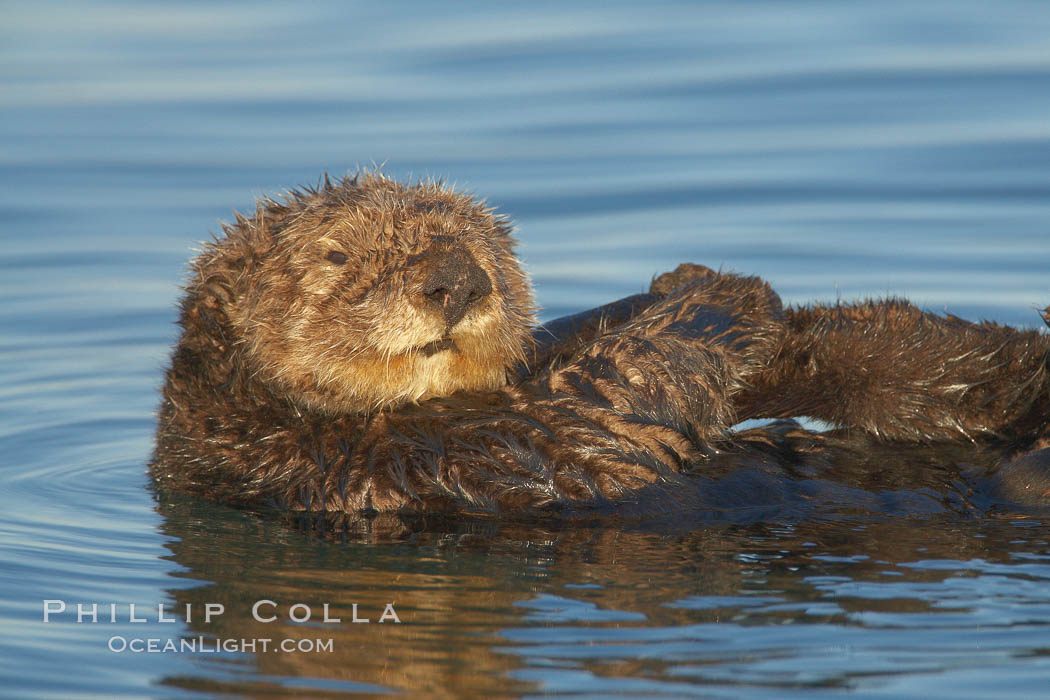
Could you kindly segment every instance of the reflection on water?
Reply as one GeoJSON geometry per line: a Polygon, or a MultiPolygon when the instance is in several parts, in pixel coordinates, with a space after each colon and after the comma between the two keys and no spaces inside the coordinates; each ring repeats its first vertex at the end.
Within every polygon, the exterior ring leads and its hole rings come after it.
{"type": "MultiPolygon", "coordinates": [[[[874,695],[1032,697],[1050,680],[1046,513],[989,514],[953,477],[983,467],[975,454],[933,462],[917,452],[898,459],[868,454],[827,481],[794,488],[792,509],[709,509],[686,516],[608,518],[575,525],[375,522],[347,532],[306,533],[293,524],[150,493],[146,477],[160,377],[173,339],[177,289],[192,247],[255,197],[377,162],[396,178],[441,175],[511,215],[546,319],[640,292],[654,275],[686,260],[762,275],[790,302],[899,293],[933,309],[1031,327],[1050,298],[1050,90],[1050,10],[1035,2],[882,2],[868,6],[810,0],[798,2],[446,4],[27,3],[5,9],[0,35],[0,691],[16,697],[291,692],[316,696],[405,690],[457,697],[530,694],[780,697],[857,688],[874,695]],[[110,636],[197,636],[333,638],[332,653],[144,654],[108,652],[110,636]],[[143,605],[220,602],[230,611],[214,623],[42,622],[44,599],[143,605]],[[403,625],[255,623],[243,606],[262,599],[330,605],[344,619],[394,599],[403,625]]],[[[741,476],[740,498],[755,497],[741,476]]]]}
{"type": "Polygon", "coordinates": [[[185,634],[225,638],[332,639],[331,653],[231,655],[210,663],[205,678],[168,677],[164,682],[176,686],[241,692],[265,688],[355,690],[370,688],[424,690],[432,696],[482,696],[509,692],[743,695],[777,687],[776,695],[809,694],[815,688],[852,688],[883,691],[919,684],[941,694],[972,689],[973,676],[992,674],[1009,662],[1018,687],[1050,669],[1044,634],[1050,619],[1050,556],[1023,552],[1048,549],[1047,529],[1026,519],[808,521],[790,525],[716,525],[675,534],[604,525],[563,527],[477,522],[436,530],[415,530],[397,521],[375,521],[369,529],[327,538],[177,497],[160,503],[173,560],[204,585],[171,592],[178,605],[221,602],[228,610],[217,624],[191,623],[185,634]],[[316,618],[310,625],[288,622],[289,607],[297,602],[308,605],[316,618]],[[262,611],[280,618],[267,624],[253,620],[250,608],[259,599],[278,603],[262,611]],[[401,625],[376,622],[386,603],[394,603],[401,625]],[[341,624],[316,623],[326,602],[341,624]],[[353,624],[353,603],[370,624],[353,624]]]}

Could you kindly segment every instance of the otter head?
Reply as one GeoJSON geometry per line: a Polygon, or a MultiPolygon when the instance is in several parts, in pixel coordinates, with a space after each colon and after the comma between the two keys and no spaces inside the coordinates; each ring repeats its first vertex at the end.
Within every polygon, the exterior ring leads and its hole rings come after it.
{"type": "Polygon", "coordinates": [[[265,383],[300,407],[332,413],[369,411],[463,390],[491,390],[506,383],[508,369],[521,359],[534,321],[530,285],[513,252],[515,244],[506,221],[472,199],[434,184],[403,185],[376,174],[368,174],[290,194],[283,202],[263,201],[252,218],[240,217],[198,261],[198,285],[223,291],[212,296],[226,318],[232,337],[230,352],[239,374],[265,383]]]}

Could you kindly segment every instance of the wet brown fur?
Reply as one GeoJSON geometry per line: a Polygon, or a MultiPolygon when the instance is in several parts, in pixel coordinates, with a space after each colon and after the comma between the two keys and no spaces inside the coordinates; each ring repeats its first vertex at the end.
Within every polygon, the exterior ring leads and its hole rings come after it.
{"type": "Polygon", "coordinates": [[[812,416],[889,441],[996,440],[1022,452],[1050,434],[1050,336],[927,314],[900,300],[782,309],[778,296],[762,280],[685,265],[654,280],[650,292],[534,330],[533,303],[527,278],[516,260],[507,222],[477,202],[432,182],[407,187],[376,174],[364,174],[262,202],[252,217],[240,217],[197,257],[182,306],[180,337],[166,379],[152,472],[157,482],[227,503],[341,513],[416,511],[501,512],[575,504],[616,502],[689,473],[702,473],[714,451],[733,448],[727,430],[741,418],[812,416]],[[424,282],[435,275],[433,251],[447,249],[483,270],[493,290],[453,324],[425,296],[424,282]]]}

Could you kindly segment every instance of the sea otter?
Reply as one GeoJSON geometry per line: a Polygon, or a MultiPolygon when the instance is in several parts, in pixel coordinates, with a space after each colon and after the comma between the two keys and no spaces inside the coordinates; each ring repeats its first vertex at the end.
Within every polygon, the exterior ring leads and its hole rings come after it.
{"type": "MultiPolygon", "coordinates": [[[[744,418],[813,416],[878,442],[981,444],[1021,458],[1003,473],[1017,475],[999,489],[1017,501],[1050,500],[1050,335],[922,312],[901,300],[787,308],[763,280],[686,264],[653,280],[650,291],[538,327],[529,281],[515,256],[509,221],[481,203],[436,183],[402,184],[377,173],[362,173],[262,201],[252,216],[240,216],[196,258],[181,307],[181,332],[164,385],[152,473],[158,483],[230,504],[354,515],[415,512],[492,513],[565,511],[630,503],[643,509],[652,494],[675,495],[686,482],[705,485],[685,502],[717,503],[717,476],[731,476],[742,450],[776,478],[777,491],[806,477],[807,465],[828,464],[829,439],[782,425],[740,438],[729,429],[744,418]]],[[[753,487],[737,487],[733,502],[746,501],[753,487]]]]}

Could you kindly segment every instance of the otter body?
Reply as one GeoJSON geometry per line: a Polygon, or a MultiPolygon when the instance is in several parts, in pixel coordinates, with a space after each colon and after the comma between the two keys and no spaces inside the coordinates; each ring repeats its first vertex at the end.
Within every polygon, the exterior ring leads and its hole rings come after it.
{"type": "Polygon", "coordinates": [[[742,473],[741,457],[781,485],[827,473],[844,442],[778,426],[732,437],[728,429],[743,418],[812,416],[881,442],[978,444],[1008,457],[1024,455],[1012,471],[1028,481],[1000,489],[1015,500],[1050,503],[1050,440],[1050,336],[928,314],[900,300],[829,307],[786,308],[762,280],[686,265],[655,279],[650,292],[536,328],[530,285],[516,258],[507,221],[471,199],[433,184],[403,185],[372,173],[261,202],[253,217],[240,217],[196,259],[180,315],[181,334],[166,376],[152,472],[158,483],[231,504],[351,514],[375,512],[512,512],[632,503],[644,509],[646,494],[694,491],[685,505],[718,502],[717,478],[742,473]]]}

